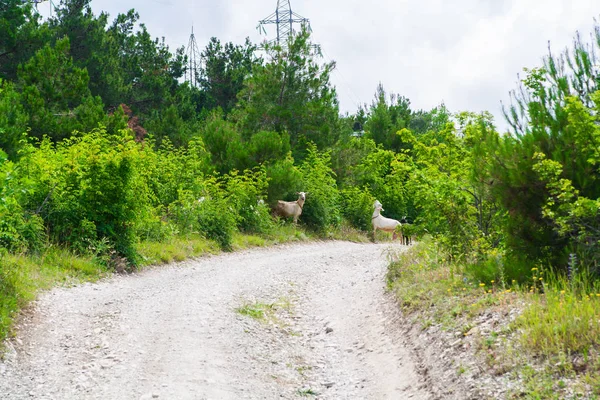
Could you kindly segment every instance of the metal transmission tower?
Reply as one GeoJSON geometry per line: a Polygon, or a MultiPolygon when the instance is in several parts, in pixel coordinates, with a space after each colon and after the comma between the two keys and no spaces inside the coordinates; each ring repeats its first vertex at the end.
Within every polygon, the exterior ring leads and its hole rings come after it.
{"type": "Polygon", "coordinates": [[[278,45],[286,48],[288,39],[296,33],[294,29],[294,24],[300,24],[301,27],[305,27],[310,31],[311,29],[309,19],[303,17],[292,11],[289,0],[278,0],[275,12],[259,22],[259,29],[262,33],[266,33],[264,26],[268,24],[276,24],[277,30],[277,34],[276,38],[265,42],[278,45]]]}
{"type": "Polygon", "coordinates": [[[190,82],[191,86],[197,87],[199,83],[200,70],[201,62],[201,54],[198,48],[192,25],[192,30],[186,52],[186,55],[188,60],[185,78],[186,81],[190,82]]]}
{"type": "MultiPolygon", "coordinates": [[[[48,0],[23,0],[23,3],[26,3],[33,4],[36,11],[37,12],[39,12],[38,5],[48,0]]],[[[56,6],[52,0],[49,0],[49,12],[49,16],[52,17],[53,10],[56,10],[56,6]]]]}

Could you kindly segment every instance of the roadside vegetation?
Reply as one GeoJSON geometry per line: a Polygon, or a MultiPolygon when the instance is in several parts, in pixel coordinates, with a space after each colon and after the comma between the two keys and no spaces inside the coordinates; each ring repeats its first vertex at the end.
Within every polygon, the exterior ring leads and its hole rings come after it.
{"type": "Polygon", "coordinates": [[[546,58],[543,66],[526,70],[506,112],[511,132],[497,132],[491,113],[451,112],[442,103],[429,110],[412,109],[409,99],[378,86],[373,100],[350,115],[340,115],[335,88],[329,83],[335,62],[326,63],[313,49],[308,31],[291,38],[285,49],[271,47],[262,52],[248,40],[244,44],[222,43],[215,37],[206,45],[197,87],[183,81],[186,65],[184,48],[172,49],[150,35],[134,9],[115,16],[93,15],[88,0],[64,0],[53,17],[42,22],[31,4],[17,0],[7,0],[0,7],[5,22],[0,28],[0,339],[8,335],[15,315],[42,289],[103,276],[215,252],[315,238],[369,239],[374,199],[383,203],[385,217],[407,220],[402,233],[422,242],[390,267],[389,284],[407,313],[418,315],[425,327],[435,324],[468,333],[476,324],[474,318],[495,307],[514,310],[507,328],[488,337],[487,353],[500,343],[514,349],[502,352],[528,358],[494,360],[494,370],[517,374],[526,385],[523,394],[535,399],[567,392],[582,381],[586,393],[599,393],[596,383],[599,237],[600,155],[599,26],[590,44],[577,38],[569,51],[546,58]],[[300,190],[308,193],[298,227],[271,216],[277,200],[295,201],[300,190]],[[552,393],[542,391],[543,383],[552,376],[560,383],[552,393]]]}
{"type": "MultiPolygon", "coordinates": [[[[417,246],[391,263],[387,281],[406,314],[420,323],[423,329],[441,330],[453,335],[440,335],[441,346],[462,346],[454,355],[473,347],[486,375],[504,381],[507,389],[498,398],[556,399],[600,398],[599,352],[600,306],[599,256],[600,208],[599,161],[600,141],[600,94],[597,53],[600,46],[600,29],[598,25],[591,43],[585,43],[577,36],[572,48],[558,55],[548,55],[541,67],[526,70],[520,86],[513,93],[513,104],[504,109],[512,131],[499,135],[488,120],[465,113],[457,114],[458,130],[439,131],[435,141],[416,143],[409,154],[416,165],[408,181],[417,206],[417,233],[428,232],[417,246]]],[[[461,364],[458,376],[469,375],[461,364]]],[[[480,379],[482,395],[490,396],[480,379]]]]}

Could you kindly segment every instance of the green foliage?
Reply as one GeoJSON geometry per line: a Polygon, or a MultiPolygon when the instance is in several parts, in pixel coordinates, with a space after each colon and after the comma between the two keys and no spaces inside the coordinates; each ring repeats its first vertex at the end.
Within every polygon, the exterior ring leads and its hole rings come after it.
{"type": "Polygon", "coordinates": [[[145,128],[153,134],[159,144],[164,140],[168,140],[177,147],[181,147],[187,145],[194,137],[197,134],[194,130],[195,126],[182,118],[179,105],[171,104],[164,109],[152,111],[145,124],[145,128]]]}
{"type": "Polygon", "coordinates": [[[229,174],[223,177],[223,185],[225,189],[225,199],[232,212],[237,216],[237,227],[243,232],[266,233],[273,229],[273,221],[270,215],[269,208],[264,202],[264,198],[268,184],[266,170],[264,167],[254,171],[246,170],[243,174],[233,171],[229,174]]]}
{"type": "Polygon", "coordinates": [[[365,124],[365,129],[368,133],[368,136],[374,140],[377,144],[381,144],[384,148],[398,151],[408,146],[402,140],[402,136],[395,134],[402,129],[406,128],[410,120],[411,111],[410,108],[410,101],[402,96],[390,95],[390,99],[391,105],[388,105],[384,88],[380,83],[376,92],[375,99],[371,107],[370,114],[368,119],[365,124]]]}
{"type": "Polygon", "coordinates": [[[13,315],[18,311],[19,295],[17,285],[17,275],[18,271],[13,267],[9,266],[4,260],[0,260],[0,338],[5,338],[12,324],[13,315]]]}
{"type": "Polygon", "coordinates": [[[418,167],[413,175],[410,184],[410,190],[419,209],[419,222],[430,232],[442,233],[440,240],[447,248],[452,256],[468,262],[485,263],[490,250],[499,247],[501,237],[498,226],[502,213],[490,192],[488,183],[489,179],[485,172],[489,159],[485,145],[492,142],[497,136],[488,117],[463,114],[458,117],[461,124],[462,137],[457,134],[455,126],[448,124],[444,130],[422,136],[421,140],[415,142],[414,155],[418,167]]]}
{"type": "Polygon", "coordinates": [[[0,10],[2,17],[0,24],[0,54],[4,55],[4,54],[13,50],[17,47],[18,41],[18,32],[22,25],[24,25],[26,21],[27,15],[31,13],[31,4],[23,5],[23,3],[17,0],[7,0],[2,3],[0,10]]]}
{"type": "Polygon", "coordinates": [[[515,268],[505,270],[504,265],[504,258],[501,252],[496,249],[486,249],[486,253],[480,252],[478,257],[465,264],[465,275],[466,275],[475,282],[489,282],[493,281],[506,283],[512,281],[512,278],[519,277],[524,277],[529,271],[516,270],[515,268]]]}
{"type": "Polygon", "coordinates": [[[367,136],[386,149],[393,150],[399,152],[404,149],[412,149],[411,142],[398,132],[404,129],[408,129],[418,136],[428,133],[435,133],[441,131],[450,120],[450,114],[443,103],[428,112],[421,110],[414,112],[410,107],[410,100],[402,96],[391,94],[388,101],[383,85],[379,84],[376,91],[375,98],[370,108],[370,113],[364,124],[367,136]]]}
{"type": "Polygon", "coordinates": [[[249,166],[249,162],[248,149],[244,146],[241,135],[233,123],[223,120],[221,112],[213,112],[205,124],[202,131],[202,136],[207,149],[212,156],[212,163],[221,174],[225,174],[233,169],[242,170],[249,166]]]}
{"type": "Polygon", "coordinates": [[[234,209],[224,197],[224,193],[220,188],[218,183],[214,179],[206,181],[205,195],[198,199],[190,190],[181,190],[177,200],[170,205],[169,212],[170,219],[177,227],[179,233],[186,234],[199,234],[208,239],[216,241],[223,250],[231,250],[233,235],[236,230],[237,222],[239,218],[234,209]]]}
{"type": "Polygon", "coordinates": [[[319,65],[309,38],[309,33],[304,31],[291,38],[285,51],[278,46],[267,48],[269,59],[265,65],[255,65],[252,75],[247,78],[238,97],[240,110],[233,117],[241,126],[245,137],[262,130],[288,133],[295,158],[302,159],[309,142],[315,143],[319,149],[324,149],[336,142],[339,131],[338,106],[335,89],[330,85],[329,77],[335,66],[333,62],[323,65],[319,65]]]}
{"type": "Polygon", "coordinates": [[[44,244],[45,240],[45,234],[43,224],[40,217],[37,215],[26,211],[22,206],[23,199],[29,188],[17,179],[18,171],[17,167],[11,162],[4,157],[1,161],[0,168],[0,248],[14,252],[35,251],[40,250],[44,244]]]}
{"type": "Polygon", "coordinates": [[[17,0],[5,0],[0,3],[0,14],[2,17],[0,20],[0,79],[15,80],[18,66],[26,61],[49,40],[49,33],[45,26],[40,24],[40,18],[34,9],[33,4],[17,0]]]}
{"type": "Polygon", "coordinates": [[[594,201],[600,197],[597,161],[598,134],[596,126],[598,84],[593,65],[597,64],[595,56],[600,36],[600,30],[596,29],[595,42],[590,46],[583,44],[578,35],[571,50],[567,50],[559,56],[550,55],[546,57],[543,68],[529,69],[520,89],[513,93],[514,104],[506,112],[514,134],[503,138],[494,152],[491,174],[494,192],[510,216],[507,222],[507,245],[513,255],[533,263],[548,264],[567,269],[569,253],[576,253],[580,259],[588,263],[595,258],[593,241],[596,234],[592,232],[598,228],[598,222],[594,215],[594,201]],[[568,212],[577,213],[572,217],[567,216],[568,212]]]}
{"type": "Polygon", "coordinates": [[[260,65],[262,60],[256,57],[256,47],[247,39],[243,46],[236,45],[229,43],[222,45],[218,39],[213,36],[202,53],[203,65],[200,77],[196,77],[206,95],[206,102],[205,107],[209,109],[220,108],[227,114],[234,108],[237,102],[237,96],[243,87],[244,80],[252,71],[254,67],[260,65]]]}
{"type": "MultiPolygon", "coordinates": [[[[404,153],[397,154],[390,150],[384,150],[381,146],[375,147],[371,139],[362,138],[353,140],[355,148],[351,151],[357,153],[346,153],[353,158],[362,153],[364,156],[351,164],[352,165],[346,172],[345,185],[368,188],[373,197],[379,200],[384,206],[386,216],[397,219],[410,215],[411,219],[415,217],[415,211],[407,192],[407,184],[413,165],[411,158],[404,153]]],[[[371,203],[370,215],[373,211],[371,203]]]]}
{"type": "Polygon", "coordinates": [[[38,209],[48,228],[52,240],[69,246],[83,253],[99,240],[108,239],[118,254],[136,263],[136,255],[133,246],[137,239],[136,225],[143,216],[148,213],[148,190],[138,173],[138,165],[140,158],[139,146],[128,136],[109,136],[101,129],[80,137],[66,140],[55,146],[47,138],[42,141],[39,148],[31,147],[21,161],[24,166],[22,179],[34,183],[26,204],[29,207],[38,209]]]}
{"type": "MultiPolygon", "coordinates": [[[[544,153],[536,153],[533,158],[536,162],[533,166],[533,170],[538,173],[548,192],[548,196],[542,208],[542,214],[545,219],[550,221],[555,233],[560,237],[568,239],[568,248],[575,252],[579,257],[579,261],[585,268],[592,268],[597,274],[598,270],[597,259],[600,254],[597,244],[600,239],[597,228],[600,224],[600,198],[591,199],[579,193],[586,192],[585,187],[580,190],[576,189],[570,179],[562,178],[565,167],[558,161],[547,159],[544,153]]],[[[574,142],[585,161],[581,166],[584,170],[597,172],[597,165],[600,160],[600,130],[597,124],[599,120],[596,114],[585,108],[580,100],[571,97],[566,99],[568,104],[565,110],[568,114],[567,132],[573,135],[574,142]]],[[[596,109],[600,109],[600,91],[591,96],[596,105],[596,109]]]]}
{"type": "Polygon", "coordinates": [[[303,177],[304,187],[304,192],[307,192],[307,197],[302,213],[301,218],[308,226],[317,231],[322,232],[327,232],[328,227],[336,226],[341,222],[340,205],[340,196],[335,179],[334,174],[330,167],[330,156],[329,152],[319,153],[315,144],[308,144],[307,155],[300,169],[303,177]]]}
{"type": "Polygon", "coordinates": [[[220,245],[221,249],[229,251],[232,247],[233,236],[236,226],[236,217],[229,204],[225,199],[212,198],[198,204],[197,209],[196,220],[198,232],[205,236],[206,238],[214,240],[220,245]]]}
{"type": "Polygon", "coordinates": [[[4,82],[0,80],[0,147],[12,160],[16,159],[18,151],[21,146],[21,141],[25,135],[28,125],[29,119],[21,103],[21,95],[15,90],[14,85],[8,82],[4,82]]]}
{"type": "MultiPolygon", "coordinates": [[[[599,345],[598,338],[600,327],[598,323],[600,299],[597,295],[600,291],[598,287],[585,287],[583,291],[573,290],[573,285],[566,282],[554,282],[557,286],[547,289],[543,298],[535,297],[533,303],[526,308],[515,323],[516,327],[523,332],[520,339],[524,349],[534,354],[548,357],[571,354],[591,354],[591,349],[599,345]]],[[[584,282],[588,282],[586,286],[592,281],[587,278],[584,282]]]]}
{"type": "Polygon", "coordinates": [[[205,189],[204,177],[214,172],[210,162],[210,155],[206,149],[201,138],[196,138],[189,142],[187,148],[175,148],[168,139],[163,141],[155,151],[152,146],[152,142],[148,141],[146,146],[142,146],[140,157],[142,164],[139,172],[150,189],[152,205],[160,209],[168,209],[169,205],[178,199],[180,191],[185,190],[191,192],[193,196],[200,197],[205,189]]]}
{"type": "Polygon", "coordinates": [[[213,241],[208,240],[199,234],[193,235],[176,235],[160,241],[150,240],[140,242],[137,246],[137,250],[140,255],[142,265],[153,265],[170,263],[176,261],[182,261],[194,257],[198,257],[207,254],[213,254],[219,252],[219,246],[213,241]]]}
{"type": "Polygon", "coordinates": [[[363,137],[358,137],[348,136],[340,139],[336,145],[332,150],[332,168],[336,175],[338,184],[351,186],[356,185],[362,180],[362,177],[357,177],[355,173],[355,166],[361,163],[368,154],[377,150],[377,146],[373,140],[363,137]]]}
{"type": "Polygon", "coordinates": [[[362,190],[356,187],[348,187],[340,191],[341,199],[341,212],[343,217],[352,224],[352,226],[363,231],[368,231],[372,230],[372,225],[371,220],[373,209],[374,198],[367,189],[362,190]]]}
{"type": "Polygon", "coordinates": [[[22,96],[23,108],[29,117],[30,135],[39,138],[46,135],[55,140],[59,140],[70,136],[74,130],[87,131],[92,129],[105,118],[101,99],[92,97],[88,87],[89,77],[87,71],[76,67],[69,53],[70,49],[69,39],[65,38],[57,41],[54,46],[47,45],[36,53],[29,61],[19,68],[18,75],[18,84],[22,89],[22,96]]]}
{"type": "Polygon", "coordinates": [[[285,158],[290,150],[289,136],[285,133],[281,134],[270,131],[259,131],[251,137],[249,142],[247,143],[249,156],[250,156],[253,165],[261,165],[267,163],[271,163],[285,158]]]}
{"type": "Polygon", "coordinates": [[[306,191],[303,184],[302,175],[301,171],[294,165],[294,161],[289,154],[288,157],[270,164],[266,166],[268,180],[267,199],[268,204],[272,207],[276,205],[278,200],[293,201],[297,199],[297,192],[306,191]]]}

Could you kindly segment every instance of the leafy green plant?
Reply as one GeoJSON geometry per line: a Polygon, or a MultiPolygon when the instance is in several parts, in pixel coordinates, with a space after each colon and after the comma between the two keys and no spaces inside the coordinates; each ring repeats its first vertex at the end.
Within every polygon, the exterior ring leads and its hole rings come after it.
{"type": "Polygon", "coordinates": [[[292,201],[297,199],[296,193],[302,191],[307,191],[303,186],[302,178],[302,174],[294,164],[294,161],[290,154],[286,159],[277,161],[266,166],[268,183],[267,194],[267,201],[270,207],[275,207],[278,200],[283,200],[292,201]]]}
{"type": "Polygon", "coordinates": [[[51,240],[70,246],[83,254],[91,242],[107,237],[117,254],[126,258],[135,265],[136,257],[134,245],[137,239],[136,225],[150,212],[147,187],[138,174],[138,163],[140,159],[139,146],[127,132],[120,136],[109,136],[101,129],[80,137],[66,140],[56,146],[47,139],[42,142],[39,148],[30,147],[22,159],[23,168],[21,180],[34,182],[30,193],[27,197],[26,206],[37,209],[49,231],[51,240]]]}
{"type": "Polygon", "coordinates": [[[226,175],[222,178],[225,191],[225,200],[229,205],[237,217],[237,225],[240,230],[244,232],[266,233],[272,229],[274,223],[268,208],[263,199],[266,193],[267,185],[267,179],[266,168],[258,168],[253,171],[247,170],[240,174],[235,170],[226,175]]]}
{"type": "Polygon", "coordinates": [[[303,191],[308,193],[301,217],[301,220],[313,229],[320,232],[326,232],[329,226],[336,226],[341,222],[340,205],[340,197],[333,171],[330,166],[330,154],[327,152],[320,154],[314,144],[309,144],[307,148],[307,155],[301,167],[305,189],[303,191]]]}
{"type": "Polygon", "coordinates": [[[219,199],[210,199],[201,203],[197,207],[197,224],[198,232],[208,238],[216,241],[223,250],[231,250],[233,237],[236,227],[236,221],[234,213],[230,210],[227,202],[219,199]]]}
{"type": "Polygon", "coordinates": [[[340,191],[341,197],[341,212],[344,218],[350,222],[355,228],[365,231],[369,231],[372,230],[371,218],[373,210],[373,205],[375,198],[369,193],[368,189],[362,190],[356,187],[348,187],[340,191]]]}

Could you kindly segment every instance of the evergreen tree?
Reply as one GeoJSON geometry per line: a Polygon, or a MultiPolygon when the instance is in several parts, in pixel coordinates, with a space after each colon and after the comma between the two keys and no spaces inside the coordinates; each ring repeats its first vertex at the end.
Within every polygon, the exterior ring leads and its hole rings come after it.
{"type": "Polygon", "coordinates": [[[209,109],[220,107],[227,115],[235,106],[237,102],[237,96],[243,87],[244,80],[251,75],[253,68],[261,64],[262,60],[256,57],[256,47],[247,38],[243,46],[227,43],[223,46],[217,38],[213,37],[202,53],[203,66],[200,78],[200,85],[206,96],[206,102],[205,106],[209,109]]]}
{"type": "Polygon", "coordinates": [[[270,58],[266,64],[255,67],[252,75],[245,81],[244,88],[239,95],[239,109],[233,117],[242,127],[244,137],[249,137],[255,132],[263,130],[289,134],[290,139],[295,158],[303,158],[309,142],[314,142],[320,150],[331,146],[336,142],[339,134],[339,111],[336,93],[330,82],[330,74],[335,66],[334,62],[319,66],[308,32],[303,31],[291,39],[286,50],[276,46],[267,49],[270,58]]]}

